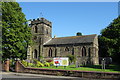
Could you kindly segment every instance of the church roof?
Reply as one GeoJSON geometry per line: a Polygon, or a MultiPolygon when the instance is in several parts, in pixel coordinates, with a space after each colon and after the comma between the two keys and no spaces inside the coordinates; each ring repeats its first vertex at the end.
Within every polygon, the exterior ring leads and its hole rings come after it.
{"type": "Polygon", "coordinates": [[[89,43],[93,43],[94,39],[97,35],[95,34],[91,35],[88,35],[78,36],[64,37],[52,38],[52,40],[51,40],[45,44],[43,45],[57,45],[70,44],[78,44],[89,43]]]}

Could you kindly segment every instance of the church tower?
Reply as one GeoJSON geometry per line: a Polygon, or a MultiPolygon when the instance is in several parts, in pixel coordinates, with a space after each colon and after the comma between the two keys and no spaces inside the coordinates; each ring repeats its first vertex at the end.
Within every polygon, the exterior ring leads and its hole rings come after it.
{"type": "Polygon", "coordinates": [[[52,39],[52,23],[44,18],[37,18],[39,19],[34,19],[31,21],[30,22],[29,26],[31,27],[31,31],[32,35],[33,45],[31,46],[29,46],[28,53],[27,57],[29,58],[27,59],[38,59],[39,61],[41,55],[42,57],[43,54],[43,44],[44,44],[50,40],[52,39]]]}

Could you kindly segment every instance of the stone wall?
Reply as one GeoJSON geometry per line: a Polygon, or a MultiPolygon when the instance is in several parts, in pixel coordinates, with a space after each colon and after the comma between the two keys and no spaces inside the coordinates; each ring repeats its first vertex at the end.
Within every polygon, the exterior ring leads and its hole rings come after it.
{"type": "Polygon", "coordinates": [[[93,65],[95,65],[99,64],[99,62],[98,53],[95,52],[98,52],[96,48],[91,46],[93,45],[91,44],[85,44],[83,45],[60,45],[46,46],[43,47],[43,52],[42,56],[46,58],[50,58],[48,57],[52,58],[57,57],[65,57],[69,55],[75,55],[77,57],[77,61],[82,63],[89,63],[93,65]],[[52,52],[52,56],[49,56],[49,54],[51,54],[52,52]],[[80,62],[83,61],[85,62],[80,62]],[[83,50],[84,48],[84,52],[83,50]]]}
{"type": "Polygon", "coordinates": [[[101,78],[108,79],[120,79],[120,73],[105,72],[101,72],[87,71],[83,71],[71,70],[67,70],[53,69],[48,69],[36,68],[24,67],[19,60],[16,64],[17,67],[15,68],[17,68],[16,71],[17,72],[31,73],[42,74],[52,75],[61,76],[70,76],[77,77],[90,78],[88,79],[93,78],[101,79],[99,78],[103,79],[101,78]]]}

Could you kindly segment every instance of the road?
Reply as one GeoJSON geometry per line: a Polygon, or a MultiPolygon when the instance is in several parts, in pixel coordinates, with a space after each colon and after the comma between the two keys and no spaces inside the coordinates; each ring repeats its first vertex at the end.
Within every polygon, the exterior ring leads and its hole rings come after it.
{"type": "MultiPolygon", "coordinates": [[[[2,75],[2,80],[108,80],[106,79],[89,79],[85,78],[73,77],[59,76],[47,75],[35,74],[21,73],[7,72],[3,72],[2,75]]],[[[109,80],[110,80],[110,79],[109,78],[109,80]]]]}

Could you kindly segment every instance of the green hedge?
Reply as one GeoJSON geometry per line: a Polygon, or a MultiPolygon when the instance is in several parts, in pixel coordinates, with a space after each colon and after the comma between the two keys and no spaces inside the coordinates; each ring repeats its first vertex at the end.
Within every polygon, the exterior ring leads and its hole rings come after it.
{"type": "Polygon", "coordinates": [[[26,62],[28,61],[22,60],[21,63],[26,67],[34,67],[36,65],[32,63],[30,63],[26,62]]]}
{"type": "Polygon", "coordinates": [[[36,66],[39,67],[44,67],[44,64],[43,64],[39,61],[38,60],[36,66]]]}
{"type": "Polygon", "coordinates": [[[51,66],[49,65],[51,64],[47,62],[46,61],[44,65],[47,67],[51,66]]]}

